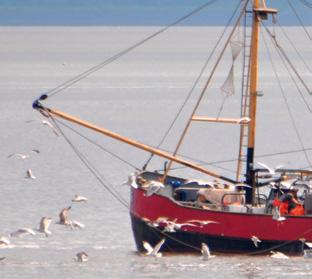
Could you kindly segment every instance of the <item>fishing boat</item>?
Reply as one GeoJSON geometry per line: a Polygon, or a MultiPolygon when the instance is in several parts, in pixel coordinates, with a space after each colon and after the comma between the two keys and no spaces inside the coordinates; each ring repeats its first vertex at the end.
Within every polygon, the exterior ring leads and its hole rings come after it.
{"type": "MultiPolygon", "coordinates": [[[[134,238],[138,251],[146,251],[143,244],[145,240],[154,246],[164,237],[166,241],[162,249],[175,252],[200,250],[202,243],[207,243],[212,251],[229,252],[265,253],[273,250],[291,253],[302,253],[306,243],[312,242],[312,171],[308,168],[271,168],[262,163],[257,164],[255,160],[257,101],[261,96],[258,86],[258,60],[260,33],[260,27],[264,28],[285,62],[302,86],[310,93],[308,86],[300,76],[277,40],[275,34],[265,22],[270,21],[274,26],[278,13],[277,9],[267,7],[265,1],[245,1],[239,3],[239,10],[226,39],[212,68],[181,134],[176,147],[173,151],[166,151],[139,142],[50,107],[46,103],[51,94],[44,94],[33,102],[33,108],[56,123],[57,119],[65,120],[137,148],[164,159],[163,170],[148,170],[148,164],[130,174],[128,183],[131,187],[130,204],[129,210],[134,238]],[[237,166],[235,176],[226,176],[211,170],[200,164],[179,155],[180,148],[189,128],[194,122],[211,123],[223,125],[236,125],[239,130],[237,166]],[[227,97],[233,93],[235,75],[234,66],[239,55],[242,59],[241,92],[241,107],[238,118],[201,116],[197,113],[199,107],[223,56],[230,48],[232,65],[221,89],[227,97]],[[303,211],[299,214],[293,214],[289,211],[281,213],[281,197],[289,193],[295,188],[303,211]],[[189,168],[201,175],[202,179],[195,179],[191,177],[171,175],[173,163],[189,168]],[[239,26],[244,26],[244,36],[239,42],[234,38],[239,26]]],[[[76,81],[98,69],[95,67],[79,76],[76,81]]],[[[76,79],[69,81],[64,87],[69,86],[76,79]]],[[[57,90],[63,89],[62,85],[57,90]]],[[[270,137],[269,131],[266,136],[270,137]]],[[[140,45],[143,41],[134,46],[140,45]]]]}

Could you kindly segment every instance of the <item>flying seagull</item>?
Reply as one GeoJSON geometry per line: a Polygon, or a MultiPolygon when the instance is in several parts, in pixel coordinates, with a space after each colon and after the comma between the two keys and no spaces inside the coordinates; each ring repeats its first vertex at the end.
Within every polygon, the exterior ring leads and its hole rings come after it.
{"type": "Polygon", "coordinates": [[[33,170],[29,169],[26,171],[26,175],[25,178],[30,179],[34,179],[32,180],[36,179],[36,176],[34,176],[32,171],[33,170]]]}
{"type": "Polygon", "coordinates": [[[28,154],[17,153],[13,153],[8,155],[7,158],[16,157],[18,157],[23,160],[29,158],[31,153],[35,153],[38,154],[41,152],[37,149],[35,149],[31,150],[28,154]]]}
{"type": "Polygon", "coordinates": [[[213,255],[211,255],[209,247],[206,245],[208,244],[202,243],[201,246],[202,259],[205,260],[209,260],[211,258],[216,257],[213,255]]]}
{"type": "Polygon", "coordinates": [[[45,234],[46,237],[52,234],[48,229],[51,223],[52,219],[53,218],[46,217],[42,217],[39,225],[39,231],[45,234]]]}
{"type": "Polygon", "coordinates": [[[86,252],[82,251],[78,253],[77,252],[75,260],[78,262],[87,262],[88,260],[88,254],[86,252]]]}
{"type": "Polygon", "coordinates": [[[165,239],[163,239],[158,243],[156,244],[154,248],[146,241],[143,241],[143,245],[146,250],[147,251],[145,255],[157,257],[157,258],[162,257],[162,253],[160,252],[159,251],[164,243],[165,241],[165,239]]]}
{"type": "Polygon", "coordinates": [[[257,246],[258,248],[258,243],[262,242],[261,241],[257,236],[253,235],[251,238],[251,239],[253,242],[256,248],[257,246]]]}
{"type": "Polygon", "coordinates": [[[284,166],[280,165],[279,165],[274,169],[271,168],[265,164],[260,162],[257,162],[257,164],[264,168],[268,170],[271,175],[272,175],[276,174],[276,170],[280,169],[284,166]]]}
{"type": "Polygon", "coordinates": [[[286,220],[286,218],[281,216],[280,213],[279,208],[276,206],[273,207],[273,212],[272,219],[278,221],[282,221],[286,220]]]}
{"type": "MultiPolygon", "coordinates": [[[[57,129],[47,120],[39,120],[42,124],[49,127],[53,132],[56,136],[59,136],[59,133],[57,129]]],[[[37,120],[30,120],[26,121],[26,123],[30,123],[35,121],[37,120]]]]}
{"type": "Polygon", "coordinates": [[[87,202],[88,200],[88,198],[81,196],[76,194],[72,200],[72,202],[87,202]]]}
{"type": "Polygon", "coordinates": [[[36,235],[36,234],[32,229],[28,228],[21,228],[17,230],[16,231],[11,233],[10,236],[13,237],[22,237],[28,235],[36,235]]]}

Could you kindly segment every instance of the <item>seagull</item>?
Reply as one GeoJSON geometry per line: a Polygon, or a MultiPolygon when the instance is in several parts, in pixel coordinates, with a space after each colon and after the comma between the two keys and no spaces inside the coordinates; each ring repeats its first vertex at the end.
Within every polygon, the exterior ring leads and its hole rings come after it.
{"type": "Polygon", "coordinates": [[[75,220],[70,220],[69,222],[68,220],[68,224],[71,228],[75,228],[84,229],[85,227],[86,226],[82,223],[75,220]]]}
{"type": "Polygon", "coordinates": [[[165,239],[163,239],[158,243],[156,244],[154,248],[146,241],[143,241],[143,244],[144,248],[148,251],[144,254],[148,256],[153,256],[158,258],[161,257],[162,257],[162,253],[159,252],[159,251],[164,243],[165,241],[165,239]]]}
{"type": "Polygon", "coordinates": [[[42,124],[48,126],[53,132],[56,136],[59,136],[59,132],[58,131],[50,122],[46,120],[42,120],[42,122],[41,120],[42,124]]]}
{"type": "Polygon", "coordinates": [[[32,229],[28,228],[21,228],[10,234],[11,237],[22,237],[26,235],[36,235],[36,234],[32,229]]]}
{"type": "Polygon", "coordinates": [[[195,219],[191,220],[187,220],[186,223],[198,223],[200,227],[202,227],[209,224],[220,224],[220,223],[215,221],[209,220],[198,220],[195,219]]]}
{"type": "Polygon", "coordinates": [[[271,254],[273,254],[269,257],[280,259],[289,259],[289,257],[282,253],[277,251],[270,251],[271,254]]]}
{"type": "Polygon", "coordinates": [[[214,183],[206,181],[199,179],[191,179],[187,180],[184,184],[184,185],[191,184],[195,183],[196,184],[200,186],[209,186],[210,188],[214,188],[214,183]]]}
{"type": "Polygon", "coordinates": [[[128,176],[128,180],[127,181],[122,184],[124,185],[128,185],[136,189],[138,188],[138,185],[136,181],[138,173],[139,172],[134,172],[132,173],[128,176]]]}
{"type": "Polygon", "coordinates": [[[34,149],[30,151],[29,154],[15,153],[13,153],[7,156],[7,158],[16,157],[18,157],[22,159],[22,160],[26,159],[30,157],[30,153],[35,153],[39,154],[41,152],[37,149],[34,149]]]}
{"type": "Polygon", "coordinates": [[[9,246],[11,242],[10,241],[7,237],[2,236],[0,239],[0,247],[2,247],[9,246]]]}
{"type": "Polygon", "coordinates": [[[88,260],[88,254],[86,252],[82,251],[78,253],[77,252],[75,260],[78,262],[87,262],[88,260]]]}
{"type": "Polygon", "coordinates": [[[268,170],[271,175],[274,175],[276,172],[276,170],[280,169],[284,166],[280,165],[279,165],[274,169],[271,168],[265,164],[260,162],[257,162],[257,164],[268,170]]]}
{"type": "Polygon", "coordinates": [[[279,208],[276,206],[273,207],[273,212],[272,219],[278,221],[282,221],[286,220],[286,218],[281,216],[280,213],[279,208]]]}
{"type": "Polygon", "coordinates": [[[45,233],[45,235],[46,237],[52,234],[48,229],[51,223],[52,219],[53,218],[46,217],[42,217],[39,225],[39,231],[43,233],[45,233]]]}
{"type": "Polygon", "coordinates": [[[145,196],[149,196],[148,197],[158,192],[160,189],[165,187],[163,183],[158,181],[153,180],[145,182],[142,186],[142,188],[146,191],[145,196]]]}
{"type": "Polygon", "coordinates": [[[202,259],[205,260],[209,260],[211,258],[216,257],[213,255],[211,255],[209,247],[204,243],[202,243],[201,246],[202,259]]]}
{"type": "Polygon", "coordinates": [[[176,219],[173,221],[165,221],[165,226],[163,232],[168,232],[172,233],[178,231],[176,230],[181,230],[183,226],[188,226],[197,227],[199,226],[191,223],[176,223],[176,219]]]}
{"type": "Polygon", "coordinates": [[[249,123],[251,119],[248,117],[243,117],[239,119],[238,118],[237,124],[248,124],[249,123]]]}
{"type": "Polygon", "coordinates": [[[257,246],[258,248],[258,243],[262,242],[261,241],[257,236],[253,235],[251,238],[251,239],[253,242],[256,248],[257,246]]]}
{"type": "Polygon", "coordinates": [[[71,208],[71,206],[67,207],[61,210],[61,212],[59,214],[59,224],[66,225],[70,225],[70,221],[68,215],[69,215],[69,211],[71,208]]]}
{"type": "Polygon", "coordinates": [[[88,200],[88,198],[81,196],[76,194],[74,198],[73,197],[72,202],[87,202],[88,200]]]}
{"type": "Polygon", "coordinates": [[[36,179],[36,176],[34,176],[31,169],[28,169],[26,172],[26,174],[25,178],[30,179],[34,179],[32,180],[36,179]]]}

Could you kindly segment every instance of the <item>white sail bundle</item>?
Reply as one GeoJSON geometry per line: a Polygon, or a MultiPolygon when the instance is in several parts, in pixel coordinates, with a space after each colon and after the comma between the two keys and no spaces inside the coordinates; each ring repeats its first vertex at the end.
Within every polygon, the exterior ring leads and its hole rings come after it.
{"type": "Polygon", "coordinates": [[[232,64],[229,72],[227,77],[225,81],[221,87],[222,92],[223,92],[228,96],[233,95],[235,94],[234,75],[234,65],[235,61],[239,55],[243,46],[243,45],[241,42],[237,41],[231,41],[230,43],[232,55],[232,64]]]}

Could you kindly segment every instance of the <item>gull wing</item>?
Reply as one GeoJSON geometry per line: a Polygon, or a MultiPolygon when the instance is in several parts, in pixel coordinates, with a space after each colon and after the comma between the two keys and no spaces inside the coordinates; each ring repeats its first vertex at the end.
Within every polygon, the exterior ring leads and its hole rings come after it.
{"type": "Polygon", "coordinates": [[[150,255],[153,251],[153,250],[152,246],[146,241],[141,242],[143,243],[143,247],[147,250],[147,253],[145,254],[150,255]]]}

